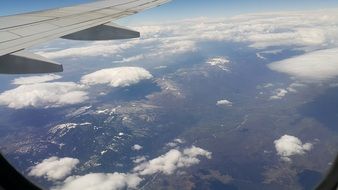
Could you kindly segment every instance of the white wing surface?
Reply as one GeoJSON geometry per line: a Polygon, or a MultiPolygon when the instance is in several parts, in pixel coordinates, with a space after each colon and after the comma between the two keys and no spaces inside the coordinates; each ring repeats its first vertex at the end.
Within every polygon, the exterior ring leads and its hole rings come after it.
{"type": "Polygon", "coordinates": [[[140,36],[139,32],[131,30],[127,28],[116,25],[112,21],[164,4],[171,0],[104,0],[75,6],[29,13],[10,16],[0,17],[0,73],[14,74],[37,73],[62,72],[62,66],[54,62],[48,60],[40,56],[35,55],[23,50],[29,47],[51,40],[58,38],[77,40],[109,40],[135,38],[140,36]]]}

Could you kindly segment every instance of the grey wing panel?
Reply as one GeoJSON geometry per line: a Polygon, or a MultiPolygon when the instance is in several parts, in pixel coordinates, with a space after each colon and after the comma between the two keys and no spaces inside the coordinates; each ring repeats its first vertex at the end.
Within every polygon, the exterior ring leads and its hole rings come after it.
{"type": "Polygon", "coordinates": [[[20,51],[15,53],[6,55],[0,57],[0,73],[3,74],[28,74],[43,73],[47,73],[62,72],[63,70],[63,66],[54,62],[51,61],[41,56],[24,51],[20,51]]]}

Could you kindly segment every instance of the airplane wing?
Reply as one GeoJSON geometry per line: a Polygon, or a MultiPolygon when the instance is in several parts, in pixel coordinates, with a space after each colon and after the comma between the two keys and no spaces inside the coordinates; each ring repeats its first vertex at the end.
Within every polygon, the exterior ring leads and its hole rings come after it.
{"type": "Polygon", "coordinates": [[[112,21],[131,15],[135,14],[144,10],[162,5],[171,0],[104,0],[70,7],[48,10],[10,16],[6,16],[0,17],[0,73],[7,74],[23,74],[38,73],[63,72],[63,66],[38,55],[25,51],[26,48],[54,39],[59,38],[78,40],[110,40],[136,38],[140,36],[139,32],[114,24],[112,21]]]}

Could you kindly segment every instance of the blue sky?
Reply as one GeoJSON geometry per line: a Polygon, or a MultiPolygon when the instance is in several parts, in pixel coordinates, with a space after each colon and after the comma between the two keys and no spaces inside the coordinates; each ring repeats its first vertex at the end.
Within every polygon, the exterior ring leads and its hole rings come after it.
{"type": "MultiPolygon", "coordinates": [[[[147,21],[151,22],[156,21],[190,18],[197,17],[226,17],[246,13],[279,11],[300,10],[307,10],[331,8],[338,7],[338,0],[173,0],[172,2],[159,8],[153,9],[129,18],[125,21],[130,22],[147,21]]],[[[0,15],[6,15],[31,11],[37,10],[67,6],[85,2],[89,2],[92,0],[2,0],[0,8],[0,15]]]]}

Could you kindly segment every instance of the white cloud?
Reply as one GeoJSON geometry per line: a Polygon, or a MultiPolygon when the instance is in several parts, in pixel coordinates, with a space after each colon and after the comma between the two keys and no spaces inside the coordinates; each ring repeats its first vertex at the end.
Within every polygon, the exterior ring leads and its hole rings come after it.
{"type": "Polygon", "coordinates": [[[256,53],[256,57],[263,60],[267,60],[267,58],[265,56],[270,54],[275,55],[279,54],[279,53],[283,52],[283,49],[274,49],[270,50],[267,50],[256,53]]]}
{"type": "MultiPolygon", "coordinates": [[[[278,88],[272,91],[272,95],[270,96],[270,100],[278,100],[282,99],[289,93],[297,93],[299,89],[306,86],[307,85],[300,82],[294,82],[283,88],[278,88]]],[[[263,85],[258,86],[258,89],[265,88],[270,88],[275,86],[277,86],[270,83],[263,85]]],[[[260,94],[264,94],[262,91],[260,94]]]]}
{"type": "Polygon", "coordinates": [[[213,66],[222,65],[229,64],[227,63],[231,62],[224,57],[212,57],[214,58],[209,58],[207,61],[207,63],[213,66]]]}
{"type": "Polygon", "coordinates": [[[113,61],[116,63],[127,63],[132,62],[139,61],[145,58],[145,56],[143,55],[138,55],[130,57],[126,58],[122,58],[124,59],[117,61],[113,61]]]}
{"type": "Polygon", "coordinates": [[[174,139],[174,142],[181,144],[185,143],[184,142],[184,140],[177,138],[178,139],[174,139]]]}
{"type": "Polygon", "coordinates": [[[184,143],[184,140],[178,138],[176,139],[175,139],[171,142],[167,143],[166,146],[171,147],[177,147],[179,145],[184,143]]]}
{"type": "Polygon", "coordinates": [[[153,47],[151,49],[147,49],[150,48],[146,45],[144,46],[147,48],[140,50],[143,51],[141,50],[145,51],[141,54],[135,56],[124,58],[123,59],[118,61],[114,61],[114,62],[119,63],[125,63],[134,62],[147,59],[150,60],[156,59],[158,62],[160,59],[164,59],[169,58],[173,56],[196,51],[197,49],[196,44],[195,42],[191,40],[177,39],[175,38],[167,39],[163,38],[156,38],[157,42],[152,44],[153,47]]]}
{"type": "Polygon", "coordinates": [[[17,78],[12,81],[12,84],[20,85],[31,84],[38,83],[42,83],[55,80],[62,78],[61,76],[53,74],[49,74],[47,75],[35,76],[25,77],[21,77],[17,78]]]}
{"type": "Polygon", "coordinates": [[[244,15],[235,17],[231,20],[239,22],[239,26],[234,29],[240,32],[235,36],[239,40],[251,43],[250,47],[261,49],[273,46],[293,46],[320,47],[329,45],[337,42],[331,41],[337,39],[337,35],[332,33],[333,31],[337,31],[337,27],[330,26],[330,23],[337,23],[338,15],[336,10],[321,10],[323,11],[299,12],[290,12],[268,13],[244,15]]]}
{"type": "Polygon", "coordinates": [[[276,100],[281,99],[287,95],[288,93],[289,92],[285,89],[280,88],[275,90],[274,89],[273,95],[269,98],[272,100],[276,100]]]}
{"type": "Polygon", "coordinates": [[[216,66],[225,71],[229,71],[229,67],[228,69],[230,61],[225,57],[221,56],[217,57],[210,58],[207,60],[208,61],[206,62],[212,66],[216,66]]]}
{"type": "Polygon", "coordinates": [[[219,106],[223,106],[228,107],[226,106],[231,106],[234,104],[228,100],[224,99],[225,100],[221,100],[217,101],[216,105],[219,106]]]}
{"type": "Polygon", "coordinates": [[[64,179],[67,175],[69,175],[79,162],[79,160],[78,159],[70,158],[64,158],[52,157],[42,161],[42,162],[30,168],[29,176],[42,177],[44,177],[49,180],[52,181],[64,179]]]}
{"type": "Polygon", "coordinates": [[[140,81],[150,79],[152,78],[152,75],[146,70],[142,68],[138,67],[116,67],[118,68],[104,69],[100,70],[90,74],[86,75],[81,78],[81,83],[88,85],[104,84],[108,84],[113,87],[124,87],[139,83],[140,81]]]}
{"type": "Polygon", "coordinates": [[[178,146],[178,144],[174,142],[170,142],[165,145],[169,147],[174,147],[178,146]]]}
{"type": "Polygon", "coordinates": [[[266,58],[260,53],[256,53],[256,57],[260,59],[265,60],[266,58]]]}
{"type": "Polygon", "coordinates": [[[311,150],[313,146],[311,143],[307,143],[303,144],[301,140],[298,138],[293,136],[287,135],[285,135],[281,137],[281,138],[274,141],[275,146],[277,153],[281,158],[282,159],[286,161],[291,161],[290,157],[294,155],[304,155],[306,152],[311,150]]]}
{"type": "Polygon", "coordinates": [[[288,91],[290,92],[294,92],[294,93],[298,91],[298,88],[303,87],[307,86],[306,85],[298,82],[293,82],[295,83],[291,83],[287,88],[288,91]]]}
{"type": "Polygon", "coordinates": [[[263,86],[265,88],[269,88],[274,86],[274,84],[270,83],[268,83],[263,86]]]}
{"type": "Polygon", "coordinates": [[[124,133],[121,132],[117,135],[120,136],[124,136],[124,133]]]}
{"type": "Polygon", "coordinates": [[[136,144],[132,146],[132,150],[138,151],[144,148],[140,145],[136,144]]]}
{"type": "Polygon", "coordinates": [[[169,175],[176,171],[177,169],[191,166],[199,163],[200,161],[197,156],[203,156],[209,159],[211,159],[211,153],[203,149],[193,146],[193,147],[185,149],[182,151],[176,150],[178,149],[173,149],[168,152],[167,153],[149,161],[145,162],[142,163],[134,168],[134,172],[136,172],[140,174],[141,175],[151,175],[157,173],[162,173],[168,175],[169,175]]]}
{"type": "Polygon", "coordinates": [[[196,50],[196,42],[193,40],[186,40],[179,38],[170,38],[172,39],[162,40],[162,43],[159,48],[153,55],[152,57],[156,57],[159,56],[164,57],[169,55],[169,57],[173,55],[182,54],[182,53],[191,52],[196,50]]]}
{"type": "Polygon", "coordinates": [[[60,185],[56,187],[52,188],[52,190],[91,190],[95,189],[100,190],[120,190],[132,188],[135,189],[139,183],[143,180],[135,174],[113,173],[91,173],[83,176],[73,176],[69,177],[60,185]]]}
{"type": "Polygon", "coordinates": [[[27,107],[47,108],[52,107],[58,107],[66,105],[70,105],[80,103],[88,99],[87,94],[83,89],[83,86],[77,84],[72,82],[54,82],[52,83],[42,83],[22,85],[14,89],[6,91],[0,94],[0,105],[5,105],[10,108],[19,109],[27,107]]]}
{"type": "Polygon", "coordinates": [[[255,87],[258,89],[266,89],[271,88],[275,86],[275,84],[271,83],[264,83],[266,84],[262,84],[255,87]]]}
{"type": "Polygon", "coordinates": [[[332,49],[328,49],[324,50],[316,51],[277,62],[275,62],[269,65],[270,69],[290,75],[304,82],[319,82],[335,78],[338,76],[338,48],[334,48],[332,49]]]}
{"type": "Polygon", "coordinates": [[[138,164],[139,164],[147,160],[145,156],[139,156],[141,157],[136,157],[133,161],[133,163],[138,164]]]}

